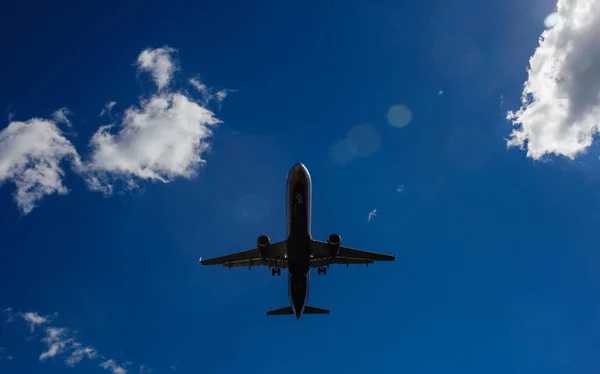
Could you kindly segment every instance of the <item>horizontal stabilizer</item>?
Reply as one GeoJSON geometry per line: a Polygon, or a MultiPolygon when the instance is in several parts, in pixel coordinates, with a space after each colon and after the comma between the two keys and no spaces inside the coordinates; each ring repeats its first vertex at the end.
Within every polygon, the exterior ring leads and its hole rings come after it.
{"type": "Polygon", "coordinates": [[[290,315],[294,314],[291,306],[290,306],[270,311],[267,312],[267,315],[290,315]]]}
{"type": "Polygon", "coordinates": [[[304,314],[330,314],[330,311],[325,309],[318,308],[310,306],[305,306],[303,313],[304,314]]]}

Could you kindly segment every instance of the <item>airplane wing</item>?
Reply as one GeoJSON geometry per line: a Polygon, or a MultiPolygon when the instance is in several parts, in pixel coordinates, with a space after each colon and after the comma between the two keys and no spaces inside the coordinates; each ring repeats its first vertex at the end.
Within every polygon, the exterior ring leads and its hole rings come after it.
{"type": "Polygon", "coordinates": [[[229,268],[234,267],[272,266],[271,267],[287,268],[286,251],[286,241],[280,241],[282,242],[273,243],[266,248],[264,257],[261,256],[257,248],[252,249],[236,253],[204,260],[204,259],[199,260],[201,265],[222,265],[229,268]]]}
{"type": "Polygon", "coordinates": [[[342,246],[341,246],[337,255],[338,256],[332,257],[330,253],[330,247],[326,242],[316,241],[316,240],[312,242],[311,248],[313,257],[311,263],[311,267],[326,266],[332,264],[346,264],[347,266],[351,264],[370,264],[376,261],[395,261],[396,256],[360,250],[342,246]]]}

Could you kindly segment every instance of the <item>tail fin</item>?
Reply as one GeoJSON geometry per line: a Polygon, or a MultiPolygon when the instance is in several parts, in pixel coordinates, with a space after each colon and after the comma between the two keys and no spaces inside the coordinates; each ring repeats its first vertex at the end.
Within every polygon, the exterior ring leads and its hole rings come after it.
{"type": "MultiPolygon", "coordinates": [[[[287,306],[282,308],[269,311],[267,313],[268,316],[273,315],[292,315],[294,314],[293,310],[291,306],[287,306]]],[[[306,305],[304,308],[303,314],[330,314],[330,311],[325,309],[318,308],[306,305]]]]}
{"type": "Polygon", "coordinates": [[[330,311],[328,310],[310,306],[306,305],[304,309],[303,314],[330,314],[330,311]]]}
{"type": "Polygon", "coordinates": [[[283,308],[277,309],[270,311],[267,312],[267,315],[290,315],[294,314],[291,306],[288,306],[283,308]]]}

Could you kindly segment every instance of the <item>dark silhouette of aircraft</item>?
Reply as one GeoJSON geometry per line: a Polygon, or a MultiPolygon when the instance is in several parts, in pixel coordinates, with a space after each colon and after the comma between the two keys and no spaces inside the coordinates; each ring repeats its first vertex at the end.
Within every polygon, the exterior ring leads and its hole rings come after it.
{"type": "Polygon", "coordinates": [[[288,268],[288,294],[290,302],[290,306],[267,312],[267,315],[295,315],[298,319],[304,314],[330,314],[329,310],[313,307],[307,305],[310,268],[318,268],[318,275],[326,275],[328,267],[332,264],[345,264],[347,267],[352,264],[363,264],[367,266],[375,261],[394,261],[396,256],[364,251],[341,246],[341,236],[335,233],[330,235],[327,242],[315,241],[311,235],[311,209],[312,187],[311,177],[306,167],[300,163],[296,163],[290,170],[287,177],[287,191],[286,195],[288,235],[286,240],[274,243],[265,235],[258,236],[257,247],[249,250],[228,255],[204,260],[200,259],[201,265],[222,265],[226,267],[241,267],[268,266],[273,276],[280,276],[282,268],[288,268]]]}

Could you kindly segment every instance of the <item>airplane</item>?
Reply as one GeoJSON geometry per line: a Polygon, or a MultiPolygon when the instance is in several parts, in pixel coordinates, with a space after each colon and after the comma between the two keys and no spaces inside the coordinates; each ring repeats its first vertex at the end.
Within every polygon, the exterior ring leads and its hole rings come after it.
{"type": "Polygon", "coordinates": [[[347,267],[352,264],[363,264],[367,266],[376,261],[393,261],[397,256],[364,251],[347,247],[341,245],[341,237],[338,233],[331,234],[326,242],[312,239],[311,230],[312,181],[308,169],[301,163],[296,163],[289,171],[286,184],[287,238],[283,241],[272,243],[269,237],[263,234],[258,237],[256,248],[228,255],[204,260],[200,258],[200,265],[222,265],[229,268],[234,267],[240,267],[267,266],[271,271],[272,276],[281,276],[281,269],[288,269],[288,294],[290,306],[285,307],[267,312],[267,316],[278,315],[295,315],[298,320],[304,314],[330,314],[329,310],[314,307],[307,305],[310,269],[317,267],[317,275],[326,275],[330,264],[343,264],[347,267]]]}

